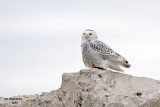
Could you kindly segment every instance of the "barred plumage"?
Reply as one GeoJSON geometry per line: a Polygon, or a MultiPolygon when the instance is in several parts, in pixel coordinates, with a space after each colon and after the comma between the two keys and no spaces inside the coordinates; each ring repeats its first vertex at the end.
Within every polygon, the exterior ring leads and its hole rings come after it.
{"type": "Polygon", "coordinates": [[[130,68],[130,64],[128,62],[124,57],[112,50],[109,46],[102,42],[103,41],[98,40],[97,35],[93,30],[88,29],[84,31],[82,35],[81,45],[82,49],[82,53],[83,61],[86,67],[93,68],[106,69],[108,68],[119,71],[124,71],[118,66],[122,66],[126,68],[130,68]]]}

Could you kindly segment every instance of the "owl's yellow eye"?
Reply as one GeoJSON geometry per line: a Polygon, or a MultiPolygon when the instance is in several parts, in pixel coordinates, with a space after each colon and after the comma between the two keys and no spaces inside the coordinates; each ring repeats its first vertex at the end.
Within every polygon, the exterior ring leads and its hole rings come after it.
{"type": "Polygon", "coordinates": [[[89,33],[89,35],[92,35],[92,33],[89,33]]]}

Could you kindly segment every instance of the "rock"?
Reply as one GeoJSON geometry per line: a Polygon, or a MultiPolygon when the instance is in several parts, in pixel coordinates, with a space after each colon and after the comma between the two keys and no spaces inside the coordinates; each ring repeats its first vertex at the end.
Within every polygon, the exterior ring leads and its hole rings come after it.
{"type": "Polygon", "coordinates": [[[107,70],[90,69],[86,70],[81,70],[80,72],[74,73],[67,73],[63,74],[61,88],[58,89],[50,92],[44,92],[39,96],[38,94],[32,95],[25,95],[15,96],[10,98],[6,98],[0,97],[0,107],[160,107],[160,81],[142,77],[136,77],[125,74],[114,72],[107,70]]]}
{"type": "Polygon", "coordinates": [[[142,77],[136,77],[125,74],[114,72],[107,70],[87,69],[89,70],[81,70],[80,72],[74,73],[67,73],[63,74],[61,88],[58,89],[50,92],[44,93],[41,94],[35,107],[160,107],[160,81],[142,77]]]}
{"type": "Polygon", "coordinates": [[[0,97],[0,107],[34,107],[38,99],[39,95],[37,94],[33,95],[21,95],[8,98],[6,98],[0,97]]]}

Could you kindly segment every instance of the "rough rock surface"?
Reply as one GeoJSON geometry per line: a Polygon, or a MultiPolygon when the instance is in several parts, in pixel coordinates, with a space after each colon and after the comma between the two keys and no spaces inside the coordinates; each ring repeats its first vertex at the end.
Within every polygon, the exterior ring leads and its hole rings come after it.
{"type": "Polygon", "coordinates": [[[21,95],[8,98],[6,98],[0,97],[0,107],[34,107],[38,99],[39,95],[37,94],[33,95],[21,95]]]}
{"type": "Polygon", "coordinates": [[[160,107],[160,81],[142,77],[136,77],[125,74],[105,70],[89,69],[87,70],[81,70],[80,72],[74,73],[67,73],[63,74],[61,88],[47,93],[42,93],[40,96],[36,105],[36,107],[160,107]]]}

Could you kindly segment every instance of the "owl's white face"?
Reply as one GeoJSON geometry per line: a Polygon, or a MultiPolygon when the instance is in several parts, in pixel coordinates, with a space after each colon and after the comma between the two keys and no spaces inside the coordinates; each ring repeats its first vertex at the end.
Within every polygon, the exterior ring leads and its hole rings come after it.
{"type": "Polygon", "coordinates": [[[82,35],[81,40],[85,42],[85,41],[89,41],[97,39],[97,35],[95,31],[88,29],[86,30],[82,33],[82,35]]]}

